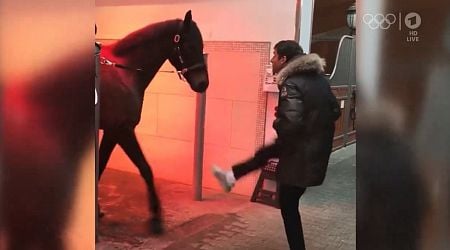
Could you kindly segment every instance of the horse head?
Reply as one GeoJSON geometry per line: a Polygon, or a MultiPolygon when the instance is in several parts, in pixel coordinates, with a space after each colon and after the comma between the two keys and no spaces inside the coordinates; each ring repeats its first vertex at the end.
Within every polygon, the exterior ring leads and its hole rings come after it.
{"type": "Polygon", "coordinates": [[[189,84],[192,90],[196,92],[204,92],[208,88],[209,82],[208,74],[206,64],[206,54],[203,53],[203,40],[199,29],[196,24],[192,19],[191,11],[189,10],[186,14],[178,33],[174,37],[173,41],[174,45],[173,53],[168,58],[171,64],[176,68],[181,79],[186,80],[189,84]]]}

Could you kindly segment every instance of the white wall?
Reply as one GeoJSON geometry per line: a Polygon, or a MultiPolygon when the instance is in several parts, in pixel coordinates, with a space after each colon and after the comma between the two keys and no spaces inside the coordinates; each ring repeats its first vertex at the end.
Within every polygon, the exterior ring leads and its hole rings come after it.
{"type": "Polygon", "coordinates": [[[197,0],[161,1],[142,0],[136,1],[102,1],[97,0],[96,21],[98,28],[97,38],[104,39],[118,39],[132,31],[154,22],[177,18],[183,18],[186,10],[192,10],[193,18],[197,23],[203,35],[204,41],[254,41],[271,42],[272,46],[279,40],[286,39],[294,39],[295,29],[295,12],[296,0],[217,0],[201,1],[197,0]],[[127,2],[137,4],[127,6],[127,2]],[[169,2],[168,4],[157,2],[169,2]],[[116,6],[107,6],[112,4],[116,6]]]}

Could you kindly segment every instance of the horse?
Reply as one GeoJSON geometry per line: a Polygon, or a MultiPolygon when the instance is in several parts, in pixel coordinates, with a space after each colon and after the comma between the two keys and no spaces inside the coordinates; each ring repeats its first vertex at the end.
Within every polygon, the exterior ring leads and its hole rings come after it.
{"type": "MultiPolygon", "coordinates": [[[[159,234],[163,231],[162,222],[161,205],[154,185],[153,174],[150,166],[146,159],[138,142],[134,130],[140,120],[144,96],[144,92],[164,62],[168,59],[175,68],[180,77],[186,80],[192,90],[199,93],[205,92],[209,84],[209,80],[203,53],[203,40],[199,29],[192,19],[191,10],[185,14],[184,20],[174,19],[148,25],[107,46],[102,46],[100,54],[100,90],[100,127],[103,131],[103,135],[99,149],[99,180],[106,167],[107,163],[114,148],[118,144],[138,169],[147,186],[150,213],[152,216],[149,221],[149,229],[152,233],[159,234]]],[[[102,217],[103,213],[99,211],[99,216],[102,217]]]]}

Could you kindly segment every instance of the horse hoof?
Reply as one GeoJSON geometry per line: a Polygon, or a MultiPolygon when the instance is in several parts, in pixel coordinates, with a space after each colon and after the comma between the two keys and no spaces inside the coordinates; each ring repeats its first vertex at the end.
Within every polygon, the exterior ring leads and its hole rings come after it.
{"type": "Polygon", "coordinates": [[[154,235],[159,235],[163,234],[164,230],[163,228],[162,221],[160,218],[152,218],[150,221],[150,225],[149,223],[151,233],[156,234],[154,235]]]}

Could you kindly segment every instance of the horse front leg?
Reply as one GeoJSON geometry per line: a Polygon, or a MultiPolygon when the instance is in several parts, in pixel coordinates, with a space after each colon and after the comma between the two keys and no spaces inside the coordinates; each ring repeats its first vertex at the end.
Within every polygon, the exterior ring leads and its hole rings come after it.
{"type": "Polygon", "coordinates": [[[101,176],[103,173],[109,160],[113,150],[115,147],[117,143],[117,136],[118,132],[106,130],[104,130],[104,133],[100,144],[99,151],[99,174],[98,179],[100,180],[101,176]]]}
{"type": "Polygon", "coordinates": [[[127,130],[121,131],[119,138],[119,144],[130,159],[135,165],[139,170],[140,174],[143,178],[147,186],[149,198],[149,207],[150,211],[153,215],[150,221],[150,229],[153,233],[157,234],[161,234],[163,232],[162,221],[162,216],[160,203],[159,198],[156,192],[153,175],[151,168],[146,159],[137,140],[136,136],[133,130],[127,130]]]}

